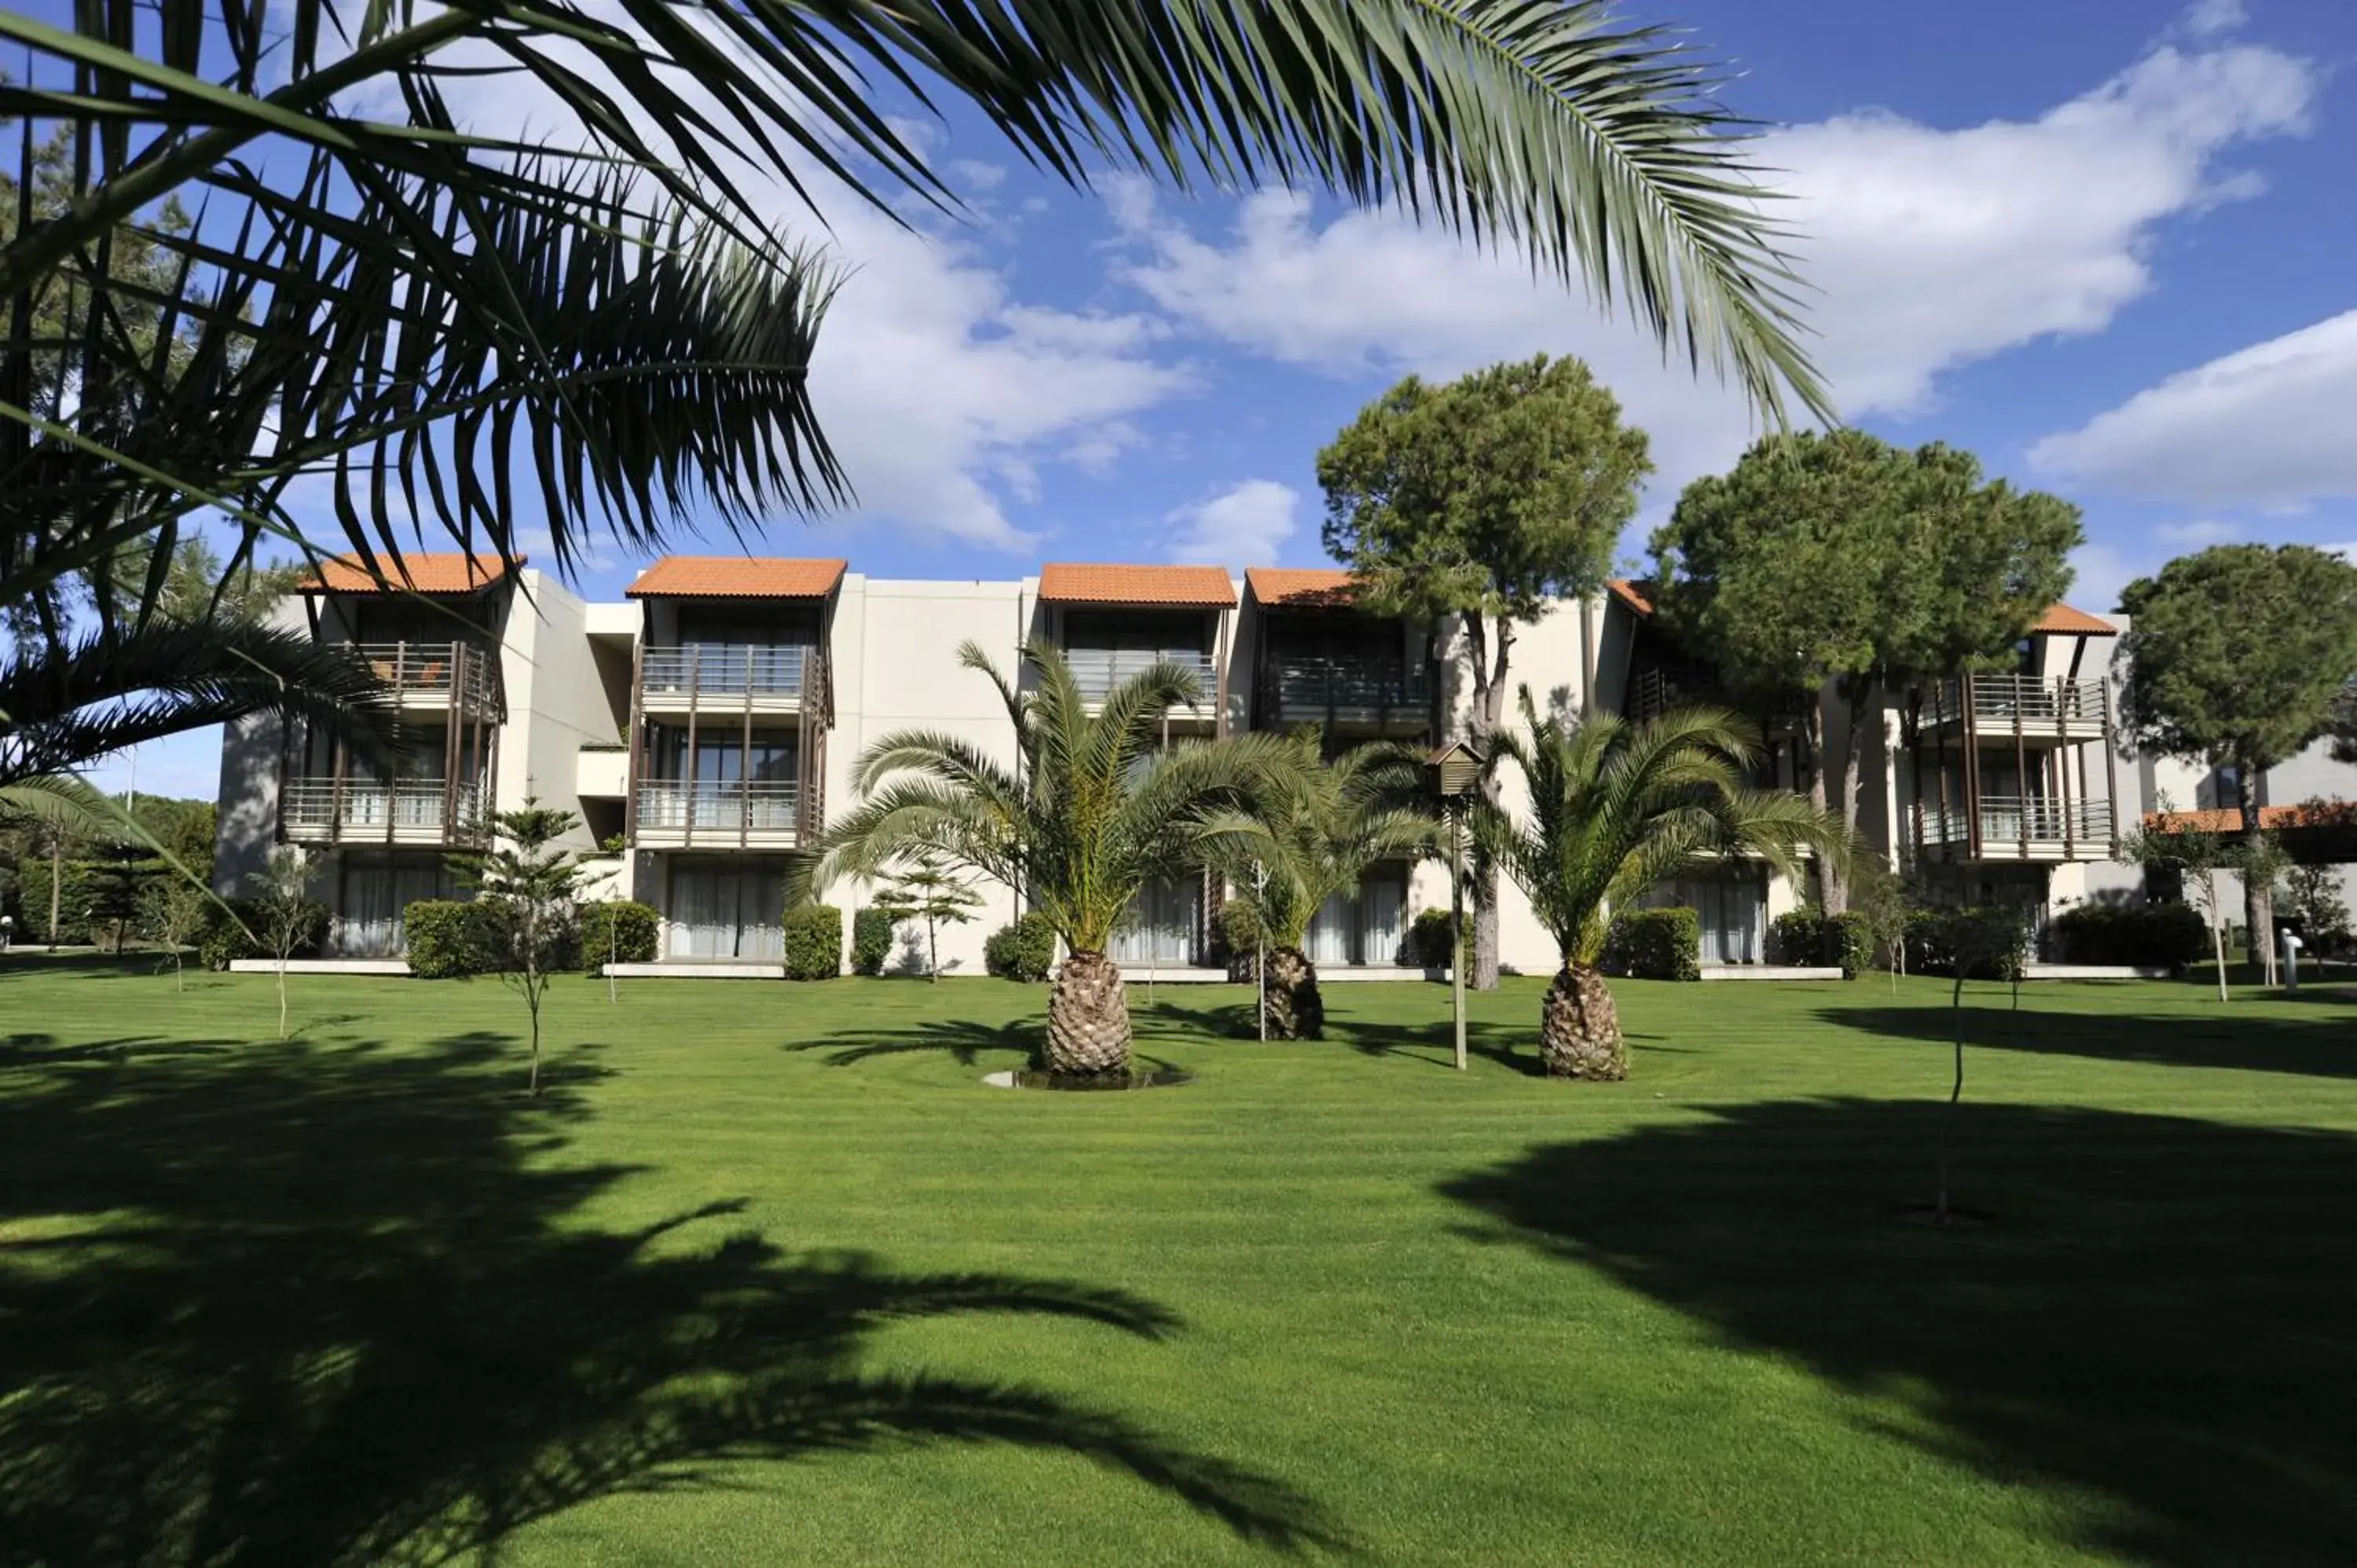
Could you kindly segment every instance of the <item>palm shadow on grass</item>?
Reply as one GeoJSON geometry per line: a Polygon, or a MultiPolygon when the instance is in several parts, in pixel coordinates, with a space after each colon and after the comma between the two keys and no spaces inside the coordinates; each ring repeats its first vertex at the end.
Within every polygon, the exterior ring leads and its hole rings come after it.
{"type": "MultiPolygon", "coordinates": [[[[2357,1078],[2357,1019],[2349,1015],[2346,1003],[2319,1003],[2311,1015],[2289,1019],[2275,1013],[2254,1015],[2251,1003],[2212,1004],[2208,1011],[2147,1015],[2126,1011],[2096,1014],[2041,1007],[2033,987],[2026,987],[2017,1014],[2005,989],[1988,987],[1967,990],[1964,1021],[1967,1047],[2171,1067],[2222,1068],[2335,1078],[2357,1078]]],[[[1824,1023],[1883,1036],[1952,1044],[1955,1026],[1947,1005],[1826,1008],[1816,1015],[1824,1023]]],[[[2122,1003],[2133,1004],[2134,991],[2123,991],[2122,1003]]]]}
{"type": "Polygon", "coordinates": [[[514,1046],[501,1036],[465,1035],[419,1051],[294,1043],[208,1057],[147,1057],[31,1065],[0,1078],[0,1554],[5,1561],[113,1565],[440,1563],[491,1552],[516,1529],[601,1496],[748,1483],[739,1463],[954,1440],[1075,1453],[1178,1497],[1239,1536],[1286,1551],[1342,1544],[1340,1531],[1315,1504],[1277,1481],[1224,1459],[1176,1447],[1123,1415],[1037,1391],[944,1372],[883,1375],[866,1369],[861,1342],[882,1324],[952,1313],[1030,1313],[1152,1341],[1178,1331],[1170,1312],[1122,1290],[1003,1274],[908,1274],[860,1252],[806,1253],[728,1226],[737,1203],[711,1203],[640,1230],[606,1230],[584,1219],[584,1207],[632,1171],[551,1162],[589,1109],[574,1081],[531,1101],[516,1090],[514,1046]]]}
{"type": "MultiPolygon", "coordinates": [[[[1392,1058],[1454,1069],[1454,1047],[1450,1022],[1445,1017],[1432,1024],[1408,1025],[1380,1023],[1329,1010],[1323,1041],[1270,1043],[1338,1046],[1369,1058],[1392,1058]]],[[[1159,1001],[1139,1014],[1140,1033],[1163,1037],[1210,1037],[1240,1044],[1258,1043],[1256,1010],[1253,1003],[1186,1005],[1159,1001]]],[[[1468,1053],[1526,1075],[1544,1076],[1534,1045],[1526,1052],[1515,1048],[1523,1033],[1513,1026],[1476,1022],[1468,1024],[1468,1053]]]]}
{"type": "Polygon", "coordinates": [[[2357,1138],[2088,1110],[1963,1105],[1957,1124],[1960,1197],[2002,1217],[1988,1230],[1943,1231],[1893,1221],[1898,1204],[1929,1196],[1939,1105],[1831,1101],[1722,1107],[1708,1122],[1647,1129],[1606,1141],[1538,1146],[1509,1164],[1451,1180],[1440,1189],[1491,1222],[1474,1232],[1590,1266],[1710,1326],[1731,1345],[1797,1357],[1819,1376],[1869,1395],[1909,1402],[1919,1418],[1889,1430],[2003,1480],[2063,1490],[2075,1547],[2160,1564],[2357,1561],[2357,1340],[2347,1330],[2353,1285],[2347,1243],[2357,1218],[2357,1138]]]}
{"type": "Polygon", "coordinates": [[[791,1052],[820,1052],[828,1066],[849,1066],[878,1057],[944,1052],[962,1067],[976,1067],[985,1052],[1018,1053],[1027,1062],[1037,1058],[1045,1032],[1044,1020],[1017,1020],[996,1026],[968,1018],[944,1017],[893,1027],[858,1028],[788,1043],[782,1047],[791,1052]]]}

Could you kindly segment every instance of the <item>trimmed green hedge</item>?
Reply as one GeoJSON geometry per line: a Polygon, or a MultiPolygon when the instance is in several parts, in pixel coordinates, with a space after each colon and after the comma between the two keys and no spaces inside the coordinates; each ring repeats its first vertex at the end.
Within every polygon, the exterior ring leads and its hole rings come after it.
{"type": "Polygon", "coordinates": [[[414,901],[404,908],[403,920],[405,953],[413,976],[428,979],[457,978],[500,972],[509,965],[511,941],[507,907],[497,899],[414,901]]]}
{"type": "MultiPolygon", "coordinates": [[[[1427,969],[1446,969],[1454,961],[1454,953],[1449,932],[1450,914],[1447,908],[1432,908],[1418,912],[1410,925],[1405,945],[1411,961],[1417,967],[1427,969]]],[[[1469,909],[1464,918],[1464,938],[1469,953],[1472,944],[1473,919],[1469,909]]]]}
{"type": "Polygon", "coordinates": [[[2019,911],[2003,908],[1968,908],[1917,910],[1909,917],[1910,968],[1920,973],[1952,975],[1957,972],[1961,961],[1965,978],[2011,980],[2018,978],[2029,956],[2029,924],[2019,911]]]}
{"type": "Polygon", "coordinates": [[[994,933],[985,943],[985,969],[989,974],[1031,983],[1047,981],[1056,958],[1057,934],[1050,921],[1041,912],[1032,911],[994,933]]]}
{"type": "MultiPolygon", "coordinates": [[[[249,929],[258,938],[266,932],[262,900],[240,897],[227,900],[228,911],[216,903],[208,906],[208,916],[196,939],[199,961],[210,970],[226,970],[233,960],[270,957],[259,943],[246,936],[249,929]],[[236,922],[242,919],[244,929],[236,922]]],[[[328,928],[330,914],[325,903],[307,899],[302,906],[300,938],[290,957],[317,957],[328,928]]]]}
{"type": "Polygon", "coordinates": [[[870,907],[856,910],[853,921],[851,949],[851,968],[856,974],[873,976],[880,974],[890,955],[895,938],[897,921],[890,910],[870,907]]]}
{"type": "Polygon", "coordinates": [[[784,961],[787,977],[800,982],[836,978],[842,972],[843,920],[841,909],[825,904],[802,904],[786,910],[783,921],[784,961]]]}
{"type": "Polygon", "coordinates": [[[583,905],[578,915],[582,971],[592,979],[600,976],[607,962],[644,963],[655,961],[659,942],[661,918],[658,910],[644,903],[632,900],[604,900],[583,905]]]}
{"type": "Polygon", "coordinates": [[[1777,917],[1770,925],[1770,961],[1779,964],[1809,967],[1839,967],[1845,979],[1854,979],[1872,964],[1875,944],[1869,924],[1863,915],[1854,911],[1827,917],[1813,910],[1794,910],[1777,917]]]}
{"type": "Polygon", "coordinates": [[[1601,966],[1609,973],[1638,978],[1680,981],[1699,980],[1701,931],[1698,913],[1689,907],[1630,910],[1615,917],[1607,938],[1601,966]]]}
{"type": "Polygon", "coordinates": [[[2072,963],[2182,969],[2211,957],[2209,938],[2199,912],[2183,904],[2084,905],[2065,910],[2051,920],[2050,929],[2058,961],[2072,963]]]}

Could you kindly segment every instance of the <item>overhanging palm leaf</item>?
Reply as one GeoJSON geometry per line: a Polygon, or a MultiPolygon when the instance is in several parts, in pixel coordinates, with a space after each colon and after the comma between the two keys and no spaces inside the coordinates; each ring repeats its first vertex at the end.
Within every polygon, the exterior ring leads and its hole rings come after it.
{"type": "Polygon", "coordinates": [[[365,755],[382,755],[393,748],[396,707],[393,693],[361,661],[295,632],[264,626],[187,626],[157,622],[119,641],[87,634],[61,649],[22,646],[0,669],[0,786],[14,786],[68,773],[143,741],[268,712],[333,731],[365,755]]]}
{"type": "Polygon", "coordinates": [[[70,775],[37,775],[0,785],[0,826],[24,821],[72,838],[98,838],[109,835],[116,827],[116,817],[104,797],[80,777],[70,775]]]}
{"type": "Polygon", "coordinates": [[[1549,1070],[1562,1076],[1622,1078],[1627,1063],[1609,989],[1597,972],[1613,909],[1630,907],[1655,885],[1701,865],[1733,859],[1758,861],[1791,875],[1807,853],[1844,862],[1851,852],[1850,835],[1839,819],[1787,792],[1752,789],[1745,778],[1760,749],[1756,729],[1733,713],[1705,706],[1675,710],[1637,725],[1608,714],[1572,726],[1557,717],[1539,718],[1527,686],[1520,692],[1524,731],[1501,733],[1497,744],[1526,787],[1527,812],[1521,819],[1486,801],[1475,806],[1476,839],[1522,888],[1536,918],[1556,941],[1564,968],[1549,995],[1543,1043],[1549,1070]]]}

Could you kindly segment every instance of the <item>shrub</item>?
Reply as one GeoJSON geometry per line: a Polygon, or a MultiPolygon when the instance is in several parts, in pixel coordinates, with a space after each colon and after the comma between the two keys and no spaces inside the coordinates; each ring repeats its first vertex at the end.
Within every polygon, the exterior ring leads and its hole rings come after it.
{"type": "MultiPolygon", "coordinates": [[[[1445,969],[1453,961],[1454,954],[1449,933],[1450,912],[1442,907],[1421,910],[1411,923],[1405,943],[1408,959],[1414,966],[1427,969],[1445,969]]],[[[1471,942],[1473,923],[1469,910],[1464,920],[1464,936],[1469,948],[1471,942]]]]}
{"type": "Polygon", "coordinates": [[[2150,904],[2143,905],[2084,905],[2068,909],[2054,918],[2050,928],[2056,955],[2062,962],[2182,969],[2210,957],[2209,939],[2199,912],[2183,904],[2150,904]]]}
{"type": "Polygon", "coordinates": [[[457,978],[498,972],[506,967],[511,948],[510,916],[506,905],[495,898],[479,898],[470,901],[432,899],[414,901],[404,908],[403,921],[405,953],[412,973],[423,979],[457,978]]]}
{"type": "Polygon", "coordinates": [[[1641,978],[1693,982],[1699,979],[1701,931],[1697,911],[1682,907],[1630,910],[1616,916],[1608,934],[1601,965],[1608,973],[1641,978]]]}
{"type": "MultiPolygon", "coordinates": [[[[227,900],[228,910],[217,903],[209,904],[207,916],[199,929],[196,944],[199,961],[210,970],[226,970],[232,961],[267,956],[253,938],[263,930],[264,920],[258,900],[240,897],[227,900]]],[[[330,914],[325,903],[306,899],[301,917],[302,930],[291,957],[306,958],[317,956],[328,928],[330,914]]]]}
{"type": "Polygon", "coordinates": [[[1864,914],[1853,910],[1835,917],[1805,909],[1790,911],[1774,918],[1770,929],[1770,954],[1771,962],[1792,966],[1840,968],[1844,979],[1852,979],[1871,965],[1875,945],[1870,922],[1864,914]]]}
{"type": "Polygon", "coordinates": [[[2010,980],[2018,978],[2029,956],[2029,924],[2019,911],[1999,908],[1967,908],[1917,910],[1909,919],[1910,968],[1921,973],[1953,975],[1963,957],[1964,978],[2010,980]]]}
{"type": "Polygon", "coordinates": [[[872,976],[880,974],[893,947],[897,923],[891,910],[870,907],[859,909],[854,917],[851,947],[851,967],[856,974],[872,976]]]}
{"type": "Polygon", "coordinates": [[[783,925],[784,961],[788,979],[812,981],[835,978],[842,972],[843,919],[841,909],[828,904],[800,904],[785,911],[783,925]]]}
{"type": "Polygon", "coordinates": [[[1230,982],[1256,984],[1260,934],[1256,912],[1245,901],[1232,899],[1222,903],[1213,927],[1210,961],[1224,966],[1230,982]]]}
{"type": "Polygon", "coordinates": [[[653,907],[634,900],[606,900],[582,906],[579,924],[582,972],[593,978],[601,975],[606,962],[643,963],[654,961],[659,943],[661,916],[653,907]]]}
{"type": "Polygon", "coordinates": [[[992,935],[985,944],[985,968],[989,974],[1028,983],[1039,983],[1047,980],[1055,961],[1057,933],[1046,915],[1032,910],[992,935]]]}

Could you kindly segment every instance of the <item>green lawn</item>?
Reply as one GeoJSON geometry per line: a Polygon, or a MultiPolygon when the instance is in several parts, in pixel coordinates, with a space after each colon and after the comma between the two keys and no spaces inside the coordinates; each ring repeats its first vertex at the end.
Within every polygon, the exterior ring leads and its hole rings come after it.
{"type": "Polygon", "coordinates": [[[1229,1037],[1248,993],[1200,986],[1133,992],[1145,1055],[1200,1071],[1194,1085],[1127,1096],[1000,1092],[976,1079],[1017,1062],[1045,993],[993,982],[668,983],[562,983],[550,1004],[555,1089],[522,1097],[521,1003],[496,983],[296,978],[296,1042],[278,1044],[268,977],[170,977],[18,956],[0,963],[0,1564],[469,1563],[490,1541],[503,1563],[1213,1563],[1330,1554],[1393,1563],[2341,1563],[2357,1554],[2357,998],[2206,1001],[2200,983],[2029,987],[1975,987],[1958,1196],[1996,1222],[1941,1232],[1894,1217],[1928,1192],[1948,1064],[1944,985],[1621,986],[1635,1075],[1626,1086],[1562,1086],[1527,1075],[1537,983],[1475,999],[1475,1070],[1448,1071],[1442,987],[1333,987],[1329,1043],[1276,1047],[1229,1037]]]}

